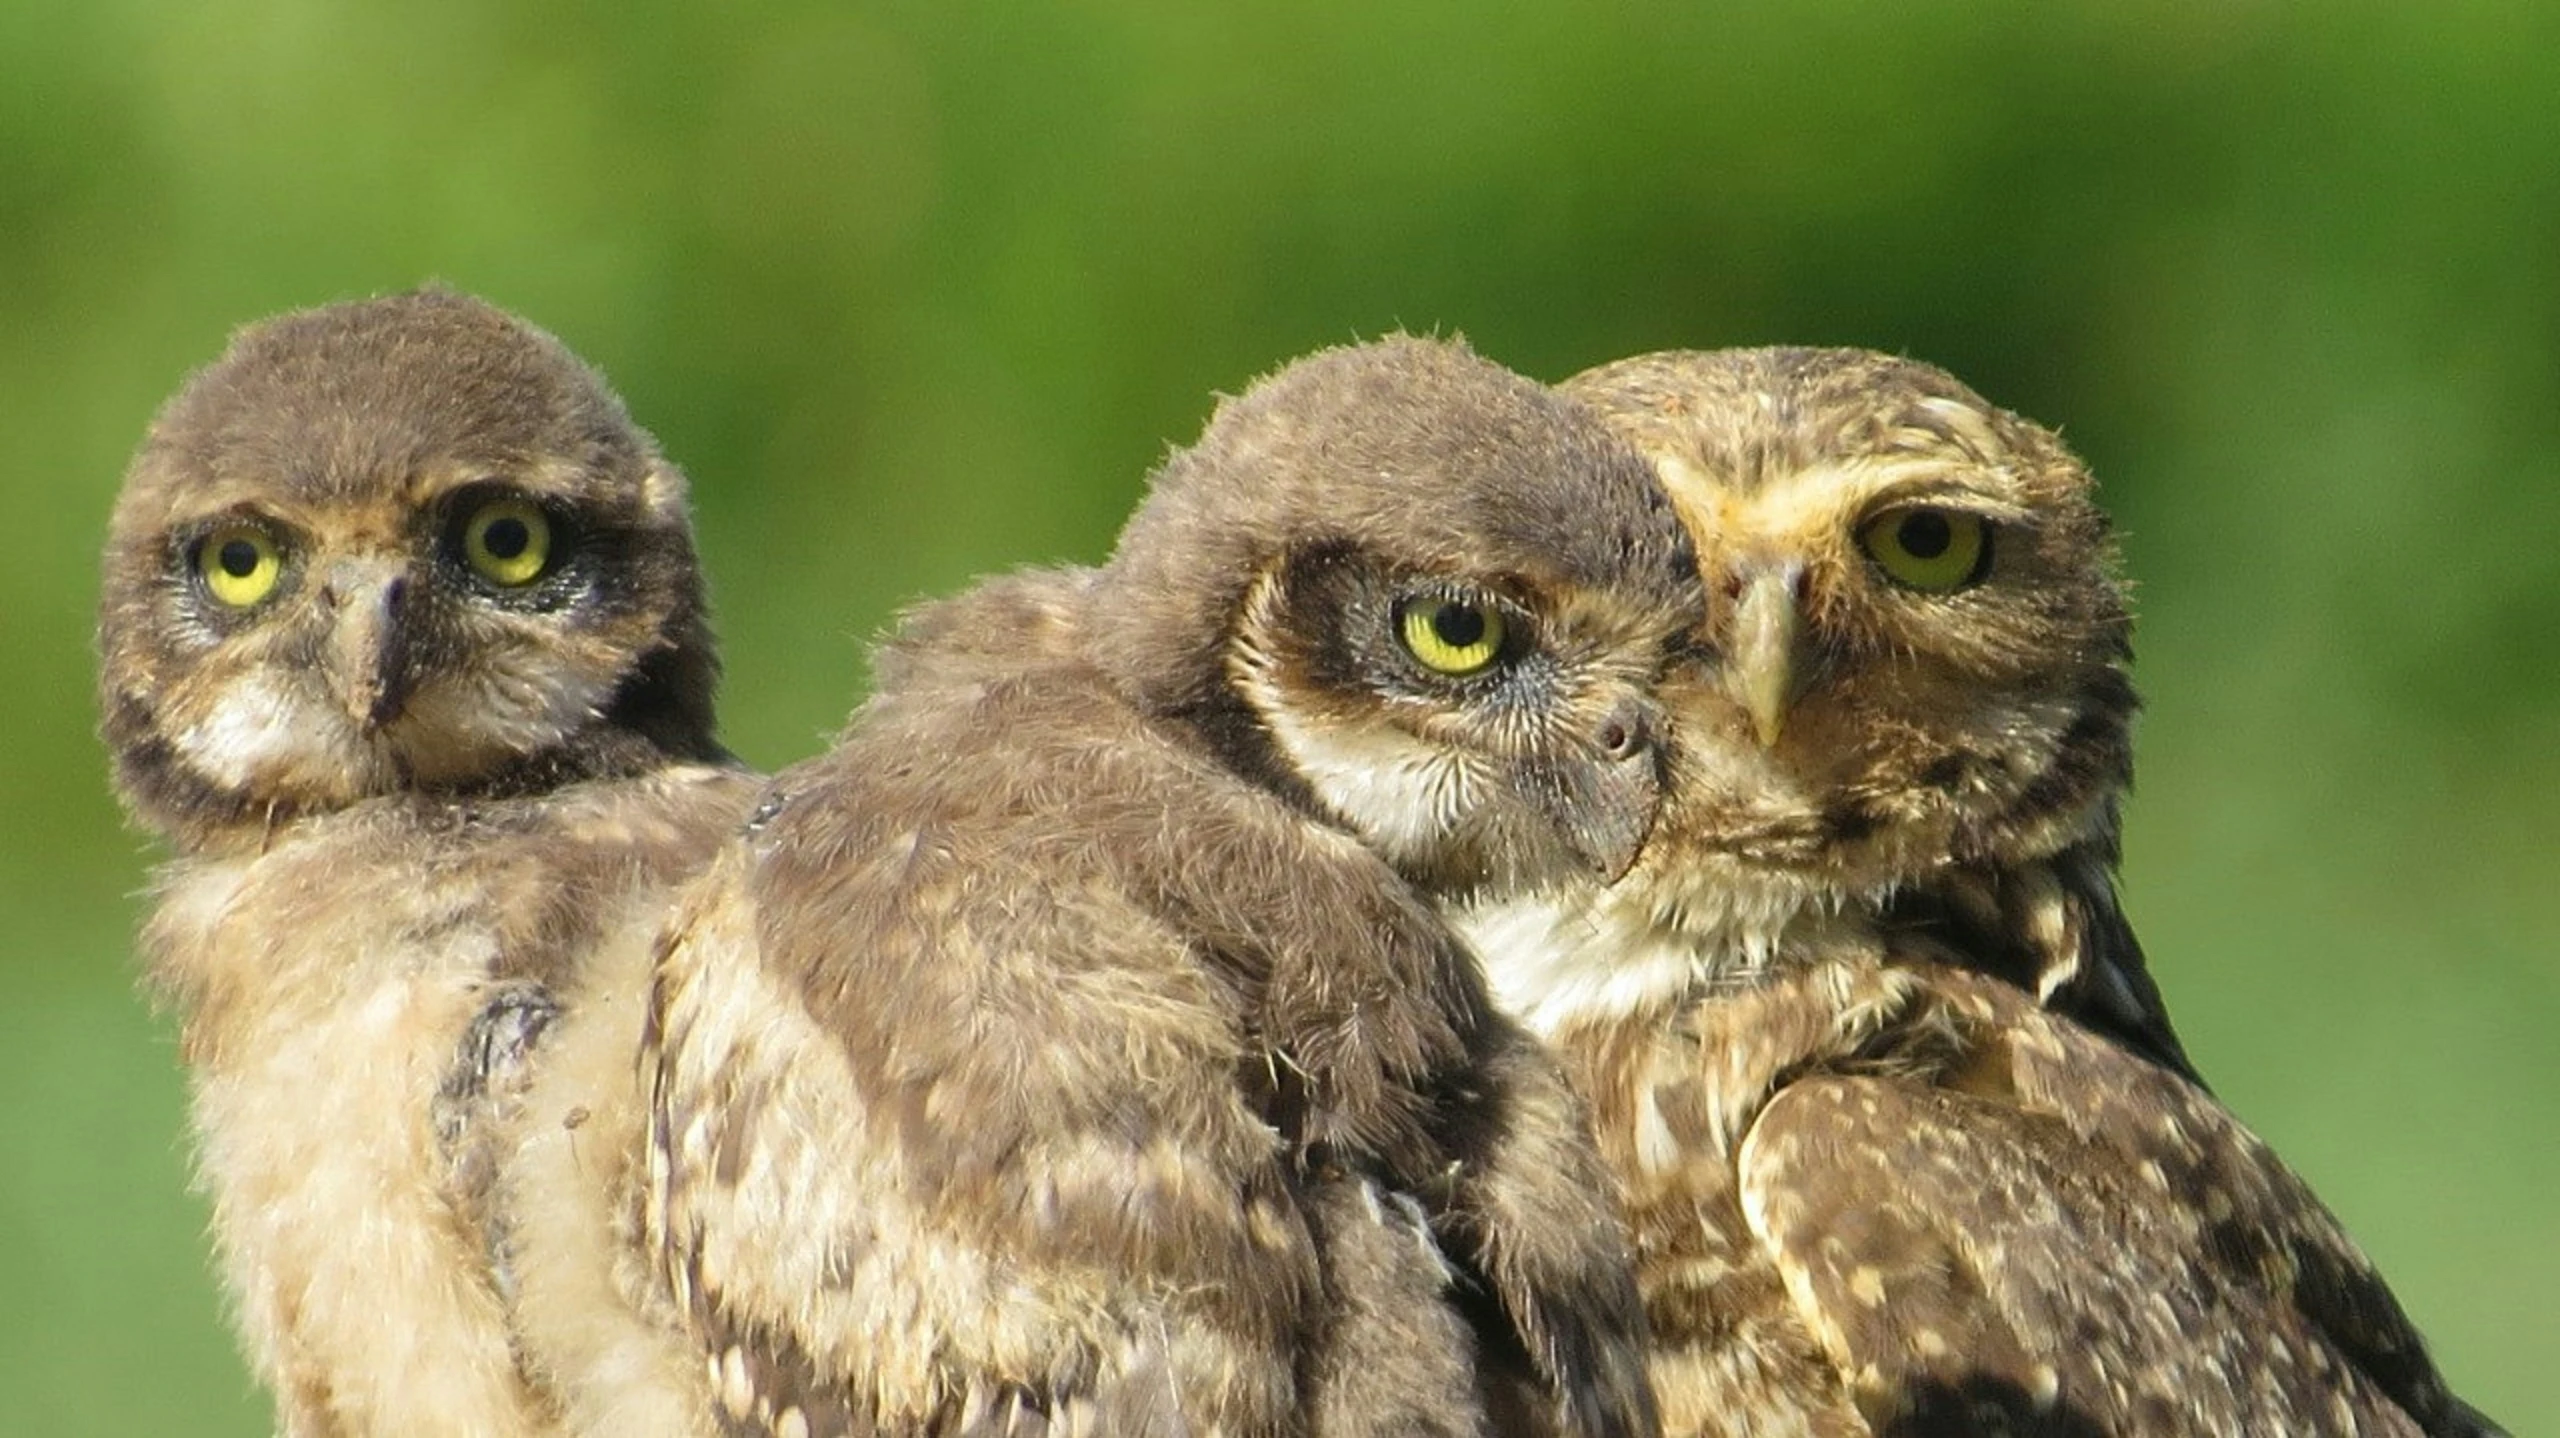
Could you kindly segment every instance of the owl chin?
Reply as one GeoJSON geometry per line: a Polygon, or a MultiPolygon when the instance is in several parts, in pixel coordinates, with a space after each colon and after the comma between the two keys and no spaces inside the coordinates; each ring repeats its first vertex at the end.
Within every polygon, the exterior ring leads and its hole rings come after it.
{"type": "Polygon", "coordinates": [[[397,715],[378,725],[351,720],[342,707],[261,675],[235,684],[215,712],[175,732],[173,744],[190,772],[216,792],[257,795],[306,812],[332,809],[389,793],[468,787],[506,765],[560,745],[594,721],[610,690],[563,673],[535,686],[431,686],[421,689],[397,715]]]}
{"type": "Polygon", "coordinates": [[[233,684],[212,712],[174,732],[170,740],[186,766],[207,788],[224,793],[252,794],[305,809],[330,807],[394,787],[398,774],[384,744],[366,742],[341,712],[261,673],[233,684]]]}
{"type": "Polygon", "coordinates": [[[596,721],[611,692],[605,685],[578,682],[575,675],[559,674],[542,683],[501,687],[486,683],[424,690],[398,719],[382,727],[370,742],[389,756],[408,785],[427,788],[459,788],[491,776],[498,769],[559,746],[596,721]]]}
{"type": "Polygon", "coordinates": [[[1446,915],[1482,959],[1499,1004],[1534,1031],[1548,1038],[1588,1025],[1618,1022],[1684,1002],[1701,990],[1746,984],[1783,962],[1782,953],[1813,930],[1828,935],[1861,904],[1884,896],[1849,892],[1826,871],[1784,870],[1683,846],[1677,855],[1651,854],[1614,885],[1578,878],[1502,899],[1459,896],[1447,902],[1446,915]]]}

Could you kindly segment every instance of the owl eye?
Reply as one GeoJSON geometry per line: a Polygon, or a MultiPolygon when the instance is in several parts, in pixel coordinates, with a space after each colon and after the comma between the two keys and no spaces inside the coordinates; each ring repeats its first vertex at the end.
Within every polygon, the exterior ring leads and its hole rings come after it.
{"type": "Polygon", "coordinates": [[[281,573],[281,551],[272,536],[256,527],[235,524],[220,528],[205,536],[196,550],[195,565],[204,588],[217,602],[232,608],[246,608],[260,603],[275,590],[281,573]]]}
{"type": "Polygon", "coordinates": [[[539,507],[524,498],[510,497],[488,501],[471,512],[462,529],[462,552],[471,570],[492,584],[509,588],[522,587],[544,575],[551,552],[551,524],[539,507]]]}
{"type": "Polygon", "coordinates": [[[1500,654],[1506,631],[1500,614],[1488,606],[1462,599],[1441,597],[1409,599],[1398,607],[1398,633],[1403,644],[1416,660],[1435,673],[1456,677],[1470,676],[1488,668],[1500,654]]]}
{"type": "Polygon", "coordinates": [[[1888,508],[1867,520],[1857,532],[1861,547],[1889,578],[1907,587],[1929,593],[1951,593],[1979,582],[1988,570],[1991,553],[1991,526],[1982,516],[1934,506],[1916,505],[1888,508]]]}

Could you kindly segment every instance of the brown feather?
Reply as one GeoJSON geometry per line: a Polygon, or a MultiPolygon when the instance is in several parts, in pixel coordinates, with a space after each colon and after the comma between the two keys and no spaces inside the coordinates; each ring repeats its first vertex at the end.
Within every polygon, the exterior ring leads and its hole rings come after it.
{"type": "Polygon", "coordinates": [[[1199,445],[1170,461],[1106,569],[1017,576],[915,614],[879,664],[880,687],[828,755],[779,774],[748,833],[689,895],[673,926],[653,1005],[653,1228],[737,1432],[1478,1433],[1476,1303],[1549,1417],[1594,1434],[1651,1432],[1636,1296],[1578,1102],[1522,1034],[1490,1010],[1473,963],[1415,888],[1461,846],[1523,851],[1516,865],[1579,863],[1563,831],[1578,805],[1650,804],[1651,784],[1535,789],[1521,774],[1612,775],[1629,763],[1594,736],[1637,704],[1682,616],[1686,545],[1639,461],[1567,404],[1453,346],[1403,339],[1302,360],[1223,407],[1199,445]],[[1530,662],[1471,687],[1436,679],[1391,645],[1400,594],[1454,584],[1516,611],[1530,662]],[[1364,746],[1470,774],[1446,807],[1407,803],[1321,762],[1327,745],[1364,746]],[[1517,526],[1564,510],[1578,496],[1572,539],[1517,526]]]}

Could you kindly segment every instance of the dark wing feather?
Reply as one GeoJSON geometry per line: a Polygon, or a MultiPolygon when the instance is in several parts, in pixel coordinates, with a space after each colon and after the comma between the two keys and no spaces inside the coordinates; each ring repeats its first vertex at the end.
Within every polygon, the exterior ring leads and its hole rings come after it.
{"type": "Polygon", "coordinates": [[[1945,945],[1945,961],[2010,983],[2059,1013],[2201,1087],[2202,1081],[2180,1042],[2133,928],[2121,909],[2115,886],[2115,844],[2111,836],[2086,839],[2041,862],[2000,869],[1952,869],[1938,883],[1895,896],[1890,921],[1907,936],[1933,938],[1945,945]]]}
{"type": "Polygon", "coordinates": [[[1615,1201],[1616,1186],[1589,1140],[1590,1113],[1551,1059],[1521,1030],[1490,1014],[1481,1033],[1478,1066],[1470,1088],[1445,1100],[1439,1130],[1450,1146],[1451,1166],[1443,1224],[1452,1248],[1482,1278],[1501,1321],[1479,1321],[1488,1339],[1488,1391],[1503,1393],[1501,1369],[1522,1356],[1556,1431],[1599,1438],[1640,1438],[1660,1432],[1661,1420],[1646,1360],[1649,1344],[1630,1252],[1615,1201]]]}
{"type": "Polygon", "coordinates": [[[2119,1041],[2200,1087],[2203,1083],[2177,1036],[2142,949],[2116,893],[2114,842],[2088,841],[2063,852],[2051,862],[2063,897],[2067,954],[2073,959],[2066,974],[2058,963],[2038,989],[2047,1006],[2119,1041]]]}

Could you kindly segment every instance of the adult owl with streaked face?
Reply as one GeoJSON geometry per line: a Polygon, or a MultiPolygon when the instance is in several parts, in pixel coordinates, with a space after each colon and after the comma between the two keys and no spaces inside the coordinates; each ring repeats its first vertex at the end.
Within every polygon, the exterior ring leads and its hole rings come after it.
{"type": "MultiPolygon", "coordinates": [[[[615,1193],[639,1154],[631,1069],[657,897],[737,824],[753,786],[712,738],[713,655],[679,475],[596,375],[549,335],[468,296],[433,290],[294,313],[249,327],[162,410],[132,463],[111,524],[100,621],[102,727],[128,812],[171,844],[142,943],[153,986],[178,1013],[219,1259],[248,1353],[289,1434],[552,1432],[593,1397],[555,1384],[600,1345],[646,1356],[654,1330],[608,1272],[615,1193]],[[584,1165],[554,1161],[558,1108],[588,1114],[584,1165]],[[554,1136],[527,1139],[527,1092],[545,1074],[556,1087],[554,1136]],[[527,1314],[586,1314],[556,1354],[527,1314]]],[[[630,1361],[617,1369],[617,1391],[653,1389],[658,1412],[698,1414],[698,1370],[630,1361]]]]}
{"type": "Polygon", "coordinates": [[[1585,374],[1568,384],[1644,449],[1699,540],[1715,682],[1687,697],[1704,737],[1684,752],[1682,860],[1660,866],[1687,928],[1717,922],[1749,952],[1785,917],[1808,912],[1943,905],[1985,961],[2062,1008],[2183,1072],[2188,1065],[2113,892],[2122,799],[2131,777],[2130,619],[2108,523],[2085,467],[2050,433],[1988,405],[1940,370],[1867,352],[1781,350],[1645,357],[1585,374]]]}
{"type": "Polygon", "coordinates": [[[1453,917],[1483,952],[1498,999],[1560,1053],[1587,1098],[1635,1231],[1667,1433],[2485,1433],[2486,1422],[2450,1395],[2388,1289],[2312,1193],[2199,1085],[2178,1043],[2115,896],[2118,815],[2131,767],[2128,609],[2090,475],[2058,439],[1926,365],[1862,351],[1774,349],[1649,355],[1596,369],[1565,384],[1645,453],[1694,537],[1707,619],[1659,692],[1667,722],[1664,806],[1645,853],[1627,877],[1461,904],[1453,917]]]}

